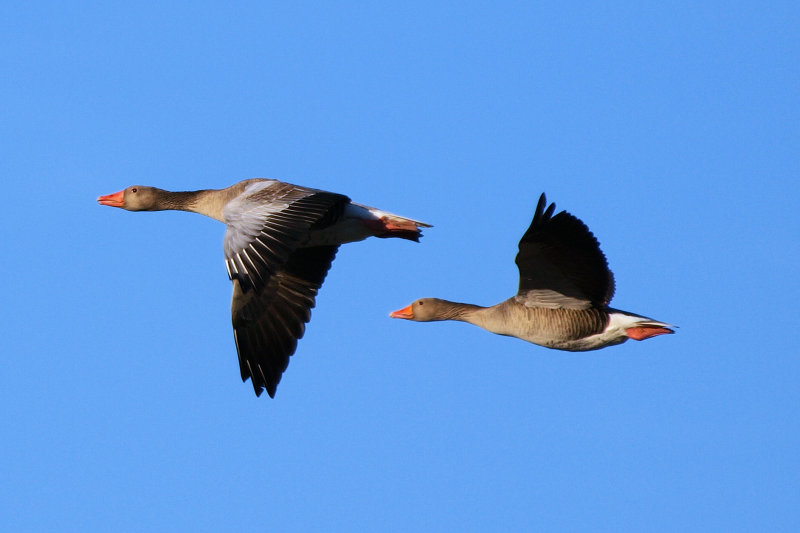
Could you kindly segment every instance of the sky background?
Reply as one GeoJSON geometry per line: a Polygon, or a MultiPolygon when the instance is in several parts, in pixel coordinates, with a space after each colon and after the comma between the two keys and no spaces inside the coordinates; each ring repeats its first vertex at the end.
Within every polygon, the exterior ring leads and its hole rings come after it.
{"type": "Polygon", "coordinates": [[[800,8],[796,2],[408,3],[206,2],[115,3],[7,2],[0,7],[0,174],[3,178],[3,300],[0,320],[3,360],[0,387],[0,530],[24,531],[800,531],[800,351],[797,346],[800,246],[800,8]],[[249,177],[266,177],[347,194],[352,200],[432,223],[421,243],[374,239],[342,247],[318,298],[313,317],[273,401],[241,383],[229,317],[230,290],[221,250],[223,225],[188,213],[132,213],[96,205],[96,197],[136,183],[177,190],[224,187],[249,177]],[[459,323],[420,324],[388,318],[388,312],[426,295],[491,306],[517,289],[516,248],[542,192],[595,231],[618,282],[613,306],[679,325],[677,334],[585,353],[556,352],[459,323]]]}

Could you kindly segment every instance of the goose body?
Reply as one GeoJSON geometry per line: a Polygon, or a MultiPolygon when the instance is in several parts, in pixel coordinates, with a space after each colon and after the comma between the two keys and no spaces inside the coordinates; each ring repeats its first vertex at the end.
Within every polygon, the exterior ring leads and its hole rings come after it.
{"type": "Polygon", "coordinates": [[[359,241],[371,236],[382,238],[398,237],[418,242],[424,223],[351,202],[347,196],[268,179],[248,179],[222,189],[175,192],[144,186],[132,186],[113,194],[99,197],[98,203],[133,211],[183,210],[202,214],[227,224],[223,245],[228,274],[233,284],[232,321],[242,380],[251,379],[256,395],[260,395],[265,388],[272,398],[310,317],[317,293],[325,278],[340,244],[359,241]]]}
{"type": "Polygon", "coordinates": [[[555,203],[547,207],[546,196],[541,194],[532,222],[520,241],[516,262],[520,273],[519,289],[515,296],[491,307],[484,307],[433,298],[420,298],[401,310],[391,312],[390,317],[423,322],[443,320],[455,320],[467,322],[497,334],[511,336],[549,348],[570,351],[588,351],[622,343],[629,339],[641,340],[663,334],[673,333],[671,325],[645,317],[608,307],[615,290],[613,275],[595,237],[583,222],[565,211],[554,215],[555,203]]]}

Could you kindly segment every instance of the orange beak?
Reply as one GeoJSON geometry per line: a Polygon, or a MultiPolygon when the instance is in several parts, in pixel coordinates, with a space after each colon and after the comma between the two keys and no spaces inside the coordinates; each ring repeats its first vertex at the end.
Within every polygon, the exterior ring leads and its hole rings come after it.
{"type": "Polygon", "coordinates": [[[391,312],[389,316],[392,318],[413,319],[414,316],[411,304],[406,307],[402,309],[395,311],[391,312]]]}
{"type": "Polygon", "coordinates": [[[124,203],[124,190],[112,194],[98,197],[97,201],[99,204],[104,205],[115,207],[123,207],[124,203]]]}

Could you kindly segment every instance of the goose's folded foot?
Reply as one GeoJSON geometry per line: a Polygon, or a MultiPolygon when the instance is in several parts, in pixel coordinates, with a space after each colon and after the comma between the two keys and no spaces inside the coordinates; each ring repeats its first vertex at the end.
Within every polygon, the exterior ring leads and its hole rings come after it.
{"type": "Polygon", "coordinates": [[[675,332],[668,328],[657,326],[639,326],[625,329],[626,335],[630,338],[639,341],[663,334],[672,334],[675,332]]]}
{"type": "Polygon", "coordinates": [[[417,222],[411,220],[398,218],[391,218],[386,215],[376,219],[364,219],[363,223],[375,237],[382,238],[401,238],[418,242],[421,236],[421,231],[417,222]]]}

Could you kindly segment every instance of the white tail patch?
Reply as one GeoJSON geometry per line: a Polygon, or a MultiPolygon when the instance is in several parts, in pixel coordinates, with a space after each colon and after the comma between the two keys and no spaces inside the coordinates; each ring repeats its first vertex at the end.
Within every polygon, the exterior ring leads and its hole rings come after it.
{"type": "Polygon", "coordinates": [[[399,225],[406,225],[423,228],[432,227],[430,224],[401,216],[375,208],[355,203],[353,203],[348,206],[346,213],[350,216],[367,220],[371,219],[378,220],[385,219],[393,222],[399,225]]]}

